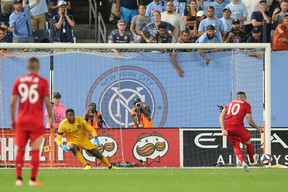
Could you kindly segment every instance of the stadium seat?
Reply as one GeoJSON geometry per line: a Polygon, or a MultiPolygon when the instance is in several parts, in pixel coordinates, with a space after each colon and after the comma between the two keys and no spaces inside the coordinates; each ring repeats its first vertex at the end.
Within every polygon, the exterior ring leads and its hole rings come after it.
{"type": "Polygon", "coordinates": [[[34,42],[37,43],[49,43],[50,41],[50,33],[48,29],[36,29],[38,30],[33,30],[32,35],[34,38],[34,42]]]}

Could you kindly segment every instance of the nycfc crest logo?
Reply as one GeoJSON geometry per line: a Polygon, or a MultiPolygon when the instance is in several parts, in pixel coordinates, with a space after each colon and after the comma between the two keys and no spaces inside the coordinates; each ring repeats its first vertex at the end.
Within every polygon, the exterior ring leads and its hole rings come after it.
{"type": "Polygon", "coordinates": [[[118,68],[112,69],[104,74],[96,80],[90,89],[87,99],[87,103],[94,102],[98,103],[97,109],[101,112],[108,128],[116,128],[120,127],[124,128],[133,127],[133,121],[130,116],[130,112],[133,107],[133,100],[138,97],[141,101],[149,106],[151,110],[151,116],[155,127],[163,127],[167,116],[167,100],[165,92],[160,82],[154,75],[143,69],[131,66],[125,66],[118,68]]]}

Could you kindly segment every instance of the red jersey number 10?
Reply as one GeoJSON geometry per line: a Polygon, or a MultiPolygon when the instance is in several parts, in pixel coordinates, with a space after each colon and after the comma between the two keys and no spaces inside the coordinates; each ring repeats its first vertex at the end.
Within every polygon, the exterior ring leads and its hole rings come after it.
{"type": "Polygon", "coordinates": [[[23,83],[21,83],[18,87],[18,91],[20,95],[21,98],[20,101],[22,103],[26,102],[28,99],[29,103],[33,104],[37,102],[39,98],[39,94],[36,89],[38,88],[38,84],[34,84],[29,87],[28,86],[27,84],[23,83]]]}
{"type": "Polygon", "coordinates": [[[228,111],[227,114],[228,116],[231,112],[232,115],[237,115],[240,110],[240,104],[238,103],[230,103],[228,107],[228,111]]]}

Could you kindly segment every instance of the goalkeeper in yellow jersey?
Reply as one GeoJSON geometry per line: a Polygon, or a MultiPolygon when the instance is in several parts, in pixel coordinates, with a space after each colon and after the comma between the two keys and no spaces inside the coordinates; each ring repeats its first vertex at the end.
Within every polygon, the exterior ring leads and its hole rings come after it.
{"type": "Polygon", "coordinates": [[[94,138],[94,144],[99,145],[100,145],[100,143],[98,139],[98,135],[95,129],[81,117],[75,117],[75,113],[73,109],[67,109],[66,112],[66,119],[63,120],[60,124],[58,128],[58,132],[56,140],[57,144],[65,151],[67,152],[72,151],[72,152],[76,157],[83,165],[85,170],[87,170],[91,168],[80,152],[79,149],[81,148],[85,150],[95,157],[99,159],[110,169],[115,169],[111,165],[107,158],[103,156],[91,142],[88,138],[88,131],[91,132],[91,133],[94,138]],[[67,144],[63,144],[62,141],[62,137],[64,133],[66,136],[66,140],[67,144]]]}

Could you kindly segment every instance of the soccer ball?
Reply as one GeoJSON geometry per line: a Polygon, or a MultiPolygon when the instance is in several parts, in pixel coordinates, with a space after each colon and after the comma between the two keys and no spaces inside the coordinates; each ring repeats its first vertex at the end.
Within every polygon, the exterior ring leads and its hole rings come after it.
{"type": "Polygon", "coordinates": [[[272,159],[271,155],[267,154],[263,154],[260,159],[261,164],[264,165],[269,165],[271,163],[272,159]]]}

